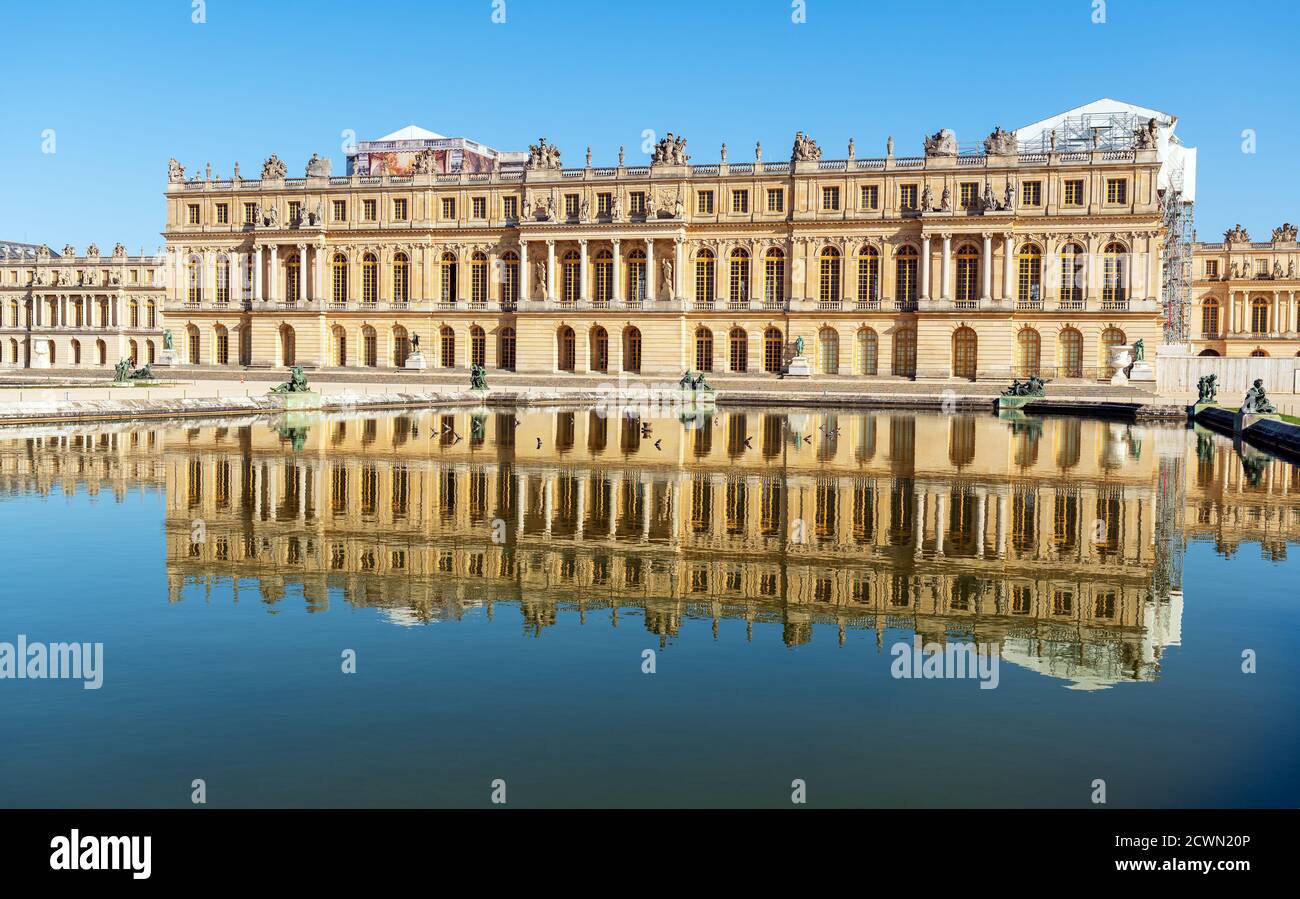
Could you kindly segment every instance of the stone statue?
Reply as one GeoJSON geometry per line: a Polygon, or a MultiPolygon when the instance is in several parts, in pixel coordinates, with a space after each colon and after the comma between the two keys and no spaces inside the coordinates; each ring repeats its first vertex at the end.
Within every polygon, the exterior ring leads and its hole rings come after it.
{"type": "Polygon", "coordinates": [[[662,285],[667,296],[671,297],[674,289],[673,272],[673,262],[670,260],[664,260],[662,264],[662,285]]]}
{"type": "Polygon", "coordinates": [[[561,168],[560,150],[554,146],[547,143],[546,139],[542,136],[537,144],[530,145],[526,168],[530,170],[557,170],[561,168]]]}
{"type": "Polygon", "coordinates": [[[1049,139],[1049,144],[1050,152],[1055,153],[1057,149],[1057,134],[1055,128],[1050,132],[1049,139]]]}
{"type": "Polygon", "coordinates": [[[624,221],[623,202],[621,193],[616,193],[613,199],[611,209],[611,220],[616,223],[624,221]]]}
{"type": "Polygon", "coordinates": [[[679,388],[683,390],[688,390],[693,387],[694,381],[691,371],[688,369],[679,380],[679,388]]]}
{"type": "Polygon", "coordinates": [[[1023,381],[1017,378],[1013,380],[1011,386],[1002,392],[1001,396],[1016,397],[1040,397],[1045,396],[1045,389],[1046,381],[1036,375],[1032,375],[1023,381]]]}
{"type": "Polygon", "coordinates": [[[1012,156],[1017,154],[1018,150],[1017,141],[1014,133],[1003,130],[1000,126],[996,126],[993,132],[984,140],[985,153],[990,156],[1012,156]]]}
{"type": "Polygon", "coordinates": [[[1285,223],[1272,231],[1272,242],[1297,242],[1297,227],[1289,223],[1285,223]]]}
{"type": "Polygon", "coordinates": [[[674,201],[674,218],[681,219],[684,215],[684,201],[680,189],[674,201]]]}
{"type": "Polygon", "coordinates": [[[991,189],[991,184],[986,180],[984,187],[983,195],[981,201],[982,208],[986,211],[996,211],[999,207],[991,189]]]}
{"type": "Polygon", "coordinates": [[[170,351],[174,349],[173,342],[173,335],[171,329],[165,329],[163,337],[164,349],[170,351]]]}
{"type": "Polygon", "coordinates": [[[894,154],[894,140],[891,134],[887,139],[887,156],[892,157],[894,154]]]}
{"type": "Polygon", "coordinates": [[[264,180],[283,180],[286,176],[287,172],[287,168],[284,162],[279,159],[277,155],[273,153],[264,163],[261,177],[264,180]]]}
{"type": "Polygon", "coordinates": [[[927,182],[922,191],[920,207],[922,212],[929,212],[934,211],[934,195],[931,187],[927,182]]]}
{"type": "Polygon", "coordinates": [[[1233,262],[1230,269],[1231,277],[1232,279],[1236,279],[1241,277],[1241,273],[1240,266],[1237,262],[1233,262]]]}
{"type": "Polygon", "coordinates": [[[658,141],[652,154],[651,165],[686,165],[691,157],[685,153],[686,139],[681,136],[675,136],[672,132],[668,132],[665,138],[658,141]]]}
{"type": "Polygon", "coordinates": [[[1004,192],[1004,201],[1002,207],[1004,209],[1012,209],[1014,205],[1015,195],[1015,183],[1013,179],[1008,177],[1004,192]]]}
{"type": "Polygon", "coordinates": [[[1138,339],[1134,345],[1134,362],[1140,362],[1145,361],[1144,339],[1138,339]]]}
{"type": "Polygon", "coordinates": [[[949,186],[945,185],[941,198],[940,207],[941,211],[951,211],[951,190],[949,186]]]}
{"type": "Polygon", "coordinates": [[[1262,379],[1256,379],[1244,398],[1240,411],[1244,414],[1267,414],[1276,413],[1276,409],[1267,398],[1262,379]]]}
{"type": "Polygon", "coordinates": [[[1280,261],[1275,260],[1272,271],[1272,277],[1275,279],[1280,279],[1283,275],[1280,261]]]}
{"type": "Polygon", "coordinates": [[[1285,276],[1289,279],[1294,279],[1296,276],[1296,264],[1294,260],[1290,260],[1288,264],[1287,275],[1285,276]]]}
{"type": "Polygon", "coordinates": [[[532,203],[529,197],[525,196],[522,206],[522,218],[525,220],[529,220],[532,216],[532,203]]]}
{"type": "Polygon", "coordinates": [[[174,158],[170,158],[168,166],[168,179],[169,183],[179,183],[185,181],[185,168],[174,158]]]}
{"type": "Polygon", "coordinates": [[[122,359],[114,367],[114,383],[125,383],[130,375],[131,369],[131,364],[130,360],[122,359]]]}
{"type": "Polygon", "coordinates": [[[1217,374],[1208,374],[1201,377],[1198,381],[1198,403],[1214,403],[1217,399],[1217,374]]]}
{"type": "Polygon", "coordinates": [[[727,147],[725,141],[721,145],[720,158],[720,162],[725,164],[727,161],[727,147]]]}
{"type": "Polygon", "coordinates": [[[1136,149],[1154,149],[1157,145],[1157,139],[1158,133],[1156,119],[1151,117],[1148,121],[1145,126],[1135,130],[1134,135],[1134,145],[1136,149]]]}
{"type": "Polygon", "coordinates": [[[706,381],[704,372],[701,372],[698,377],[694,381],[692,385],[692,390],[699,392],[714,392],[713,388],[706,381]]]}
{"type": "Polygon", "coordinates": [[[795,353],[796,357],[802,357],[804,354],[804,350],[805,346],[803,337],[801,336],[796,338],[794,345],[795,353]]]}
{"type": "Polygon", "coordinates": [[[852,136],[849,140],[848,149],[848,158],[851,160],[855,158],[855,140],[852,136]]]}
{"type": "Polygon", "coordinates": [[[588,198],[584,197],[582,200],[580,208],[579,221],[584,222],[588,221],[590,217],[590,203],[588,198]]]}
{"type": "Polygon", "coordinates": [[[114,259],[124,259],[128,255],[124,244],[119,242],[115,246],[112,254],[114,259]]]}
{"type": "Polygon", "coordinates": [[[801,131],[796,133],[796,135],[792,149],[792,162],[821,160],[822,156],[822,151],[815,140],[801,131]]]}
{"type": "Polygon", "coordinates": [[[470,390],[481,390],[485,391],[489,389],[486,379],[486,371],[484,367],[474,363],[471,367],[471,381],[470,390]]]}
{"type": "Polygon", "coordinates": [[[933,135],[924,137],[924,151],[926,156],[958,156],[958,146],[955,134],[950,129],[942,129],[933,135]]]}
{"type": "Polygon", "coordinates": [[[546,288],[546,262],[539,260],[534,265],[534,270],[536,289],[537,293],[543,293],[546,288]]]}
{"type": "Polygon", "coordinates": [[[623,145],[620,145],[618,157],[618,164],[620,168],[624,167],[625,161],[625,150],[623,145]]]}
{"type": "Polygon", "coordinates": [[[1232,243],[1236,242],[1247,243],[1251,242],[1251,238],[1249,232],[1238,223],[1234,228],[1224,232],[1224,243],[1232,243]]]}
{"type": "Polygon", "coordinates": [[[426,147],[416,153],[412,161],[412,174],[432,174],[436,172],[436,155],[432,148],[426,147]]]}
{"type": "Polygon", "coordinates": [[[278,227],[279,221],[278,205],[272,205],[268,211],[267,218],[268,225],[271,227],[278,227]]]}
{"type": "Polygon", "coordinates": [[[305,374],[301,366],[293,366],[291,370],[291,375],[289,380],[271,389],[270,393],[279,394],[300,393],[309,392],[309,388],[305,374]]]}
{"type": "Polygon", "coordinates": [[[413,354],[419,355],[420,353],[419,333],[413,333],[411,336],[411,342],[413,354]]]}
{"type": "Polygon", "coordinates": [[[755,150],[755,162],[761,162],[762,156],[761,141],[756,141],[755,150]]]}
{"type": "Polygon", "coordinates": [[[592,168],[592,151],[590,145],[586,149],[585,163],[587,168],[592,168]]]}

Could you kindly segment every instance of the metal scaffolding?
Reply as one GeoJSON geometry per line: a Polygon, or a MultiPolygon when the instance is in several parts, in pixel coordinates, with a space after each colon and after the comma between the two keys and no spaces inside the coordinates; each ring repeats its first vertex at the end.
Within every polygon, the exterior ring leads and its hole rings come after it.
{"type": "Polygon", "coordinates": [[[1162,266],[1162,296],[1164,319],[1164,340],[1166,344],[1184,344],[1191,338],[1191,286],[1193,275],[1192,245],[1195,239],[1194,203],[1184,199],[1182,166],[1170,168],[1168,184],[1161,193],[1163,226],[1165,231],[1162,266]]]}

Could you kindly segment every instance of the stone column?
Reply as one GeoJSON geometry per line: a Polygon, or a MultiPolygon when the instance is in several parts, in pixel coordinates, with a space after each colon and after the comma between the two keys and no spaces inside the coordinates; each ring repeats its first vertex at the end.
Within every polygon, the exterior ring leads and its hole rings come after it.
{"type": "Polygon", "coordinates": [[[611,304],[617,303],[621,300],[623,292],[621,288],[622,280],[621,240],[617,238],[612,238],[612,253],[613,257],[612,268],[611,304]]]}
{"type": "Polygon", "coordinates": [[[1003,236],[1004,256],[1004,267],[1002,291],[1002,300],[1007,301],[1012,300],[1013,296],[1012,288],[1014,251],[1012,234],[1008,233],[1003,236]]]}
{"type": "Polygon", "coordinates": [[[922,247],[920,259],[920,273],[919,300],[926,301],[930,299],[930,277],[931,251],[930,236],[926,235],[922,237],[922,247]]]}
{"type": "Polygon", "coordinates": [[[580,303],[588,298],[587,290],[588,268],[588,240],[582,239],[578,241],[580,254],[577,299],[580,303]]]}
{"type": "Polygon", "coordinates": [[[651,238],[646,238],[646,273],[645,298],[647,302],[653,302],[655,298],[655,282],[654,245],[655,241],[651,238]]]}
{"type": "Polygon", "coordinates": [[[521,303],[530,299],[531,274],[528,259],[527,241],[520,239],[519,244],[519,285],[518,296],[521,303]]]}
{"type": "Polygon", "coordinates": [[[985,231],[982,235],[983,244],[982,261],[982,283],[981,302],[990,302],[992,294],[992,234],[985,231]]]}
{"type": "Polygon", "coordinates": [[[267,294],[269,299],[274,303],[279,299],[278,284],[279,269],[278,244],[272,244],[271,249],[269,279],[267,294]]]}
{"type": "Polygon", "coordinates": [[[555,244],[554,240],[546,240],[547,252],[547,262],[546,275],[547,279],[545,299],[549,302],[554,301],[556,296],[555,287],[555,244]]]}
{"type": "Polygon", "coordinates": [[[951,298],[950,278],[951,264],[951,233],[945,233],[941,236],[943,241],[942,248],[940,298],[946,301],[951,298]]]}
{"type": "Polygon", "coordinates": [[[324,243],[315,244],[314,268],[315,272],[315,293],[314,298],[324,302],[331,292],[330,287],[326,280],[325,259],[325,250],[324,243]]]}
{"type": "Polygon", "coordinates": [[[673,287],[675,294],[672,299],[680,299],[684,296],[683,283],[683,264],[685,239],[680,237],[675,240],[674,284],[673,287]]]}
{"type": "Polygon", "coordinates": [[[253,273],[253,293],[254,299],[260,300],[264,299],[262,287],[262,278],[264,258],[264,247],[260,245],[255,247],[256,258],[253,273]]]}

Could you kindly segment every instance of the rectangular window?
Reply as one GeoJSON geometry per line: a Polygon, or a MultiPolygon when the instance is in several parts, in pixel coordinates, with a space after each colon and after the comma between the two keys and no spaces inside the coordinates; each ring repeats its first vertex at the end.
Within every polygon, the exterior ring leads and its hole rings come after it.
{"type": "Polygon", "coordinates": [[[960,184],[960,206],[964,209],[970,209],[976,207],[979,202],[979,186],[977,182],[964,182],[960,184]]]}
{"type": "Polygon", "coordinates": [[[914,184],[900,185],[899,205],[901,210],[906,211],[913,211],[917,209],[917,185],[914,184]]]}
{"type": "Polygon", "coordinates": [[[1217,279],[1219,272],[1218,260],[1205,260],[1205,275],[1207,279],[1217,279]]]}
{"type": "Polygon", "coordinates": [[[565,214],[566,218],[575,218],[579,215],[580,203],[578,194],[566,194],[564,199],[565,201],[565,214]]]}
{"type": "Polygon", "coordinates": [[[702,190],[697,193],[697,214],[706,215],[710,215],[714,214],[714,194],[712,190],[702,190]]]}
{"type": "Polygon", "coordinates": [[[1116,178],[1114,179],[1107,179],[1107,204],[1127,204],[1127,179],[1116,178]]]}
{"type": "Polygon", "coordinates": [[[1064,182],[1064,197],[1063,204],[1066,206],[1083,206],[1083,195],[1084,181],[1080,179],[1078,180],[1068,180],[1064,182]]]}
{"type": "Polygon", "coordinates": [[[840,194],[839,187],[826,186],[822,188],[822,209],[825,211],[838,211],[840,207],[840,194]]]}
{"type": "Polygon", "coordinates": [[[299,221],[301,207],[301,203],[297,201],[290,201],[288,209],[288,219],[290,223],[299,221]]]}
{"type": "Polygon", "coordinates": [[[646,214],[646,193],[643,191],[634,191],[630,193],[630,210],[632,214],[646,214]]]}
{"type": "Polygon", "coordinates": [[[216,220],[218,224],[229,224],[229,206],[225,203],[220,203],[216,205],[216,220]]]}
{"type": "Polygon", "coordinates": [[[1036,207],[1042,205],[1041,181],[1027,181],[1022,184],[1022,205],[1036,207]]]}
{"type": "Polygon", "coordinates": [[[441,218],[445,220],[454,220],[456,217],[456,202],[455,198],[447,197],[441,199],[441,218]]]}
{"type": "Polygon", "coordinates": [[[514,220],[518,218],[518,197],[512,196],[507,196],[502,198],[502,206],[503,218],[510,220],[514,220]]]}
{"type": "Polygon", "coordinates": [[[196,204],[190,204],[188,207],[188,224],[195,225],[200,224],[200,207],[196,204]]]}
{"type": "Polygon", "coordinates": [[[244,203],[244,216],[243,220],[245,224],[256,224],[256,205],[253,203],[244,203]]]}
{"type": "Polygon", "coordinates": [[[784,213],[784,190],[777,188],[767,190],[767,211],[770,213],[784,213]]]}
{"type": "Polygon", "coordinates": [[[369,222],[376,221],[377,215],[377,204],[375,200],[371,199],[367,199],[363,201],[363,220],[369,222]]]}
{"type": "Polygon", "coordinates": [[[408,204],[406,198],[395,198],[393,201],[393,221],[405,221],[408,217],[408,204]]]}
{"type": "Polygon", "coordinates": [[[879,185],[866,185],[861,187],[860,205],[862,209],[874,210],[879,208],[879,185]]]}
{"type": "Polygon", "coordinates": [[[748,190],[732,190],[732,213],[748,214],[749,210],[749,204],[748,202],[749,194],[748,190]]]}
{"type": "Polygon", "coordinates": [[[487,219],[487,201],[485,197],[474,197],[472,200],[472,217],[478,220],[487,219]]]}
{"type": "Polygon", "coordinates": [[[333,221],[338,222],[346,221],[347,215],[347,205],[345,200],[334,200],[332,203],[332,213],[333,221]]]}
{"type": "Polygon", "coordinates": [[[612,214],[613,198],[612,193],[606,192],[602,192],[597,195],[597,214],[600,216],[608,216],[612,214]]]}

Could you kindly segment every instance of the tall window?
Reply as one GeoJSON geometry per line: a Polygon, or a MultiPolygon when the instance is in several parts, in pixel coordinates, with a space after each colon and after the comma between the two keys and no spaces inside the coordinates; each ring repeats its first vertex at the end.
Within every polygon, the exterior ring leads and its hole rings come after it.
{"type": "Polygon", "coordinates": [[[501,296],[503,306],[510,309],[517,304],[519,298],[520,268],[518,256],[512,252],[507,252],[502,258],[502,273],[501,296]]]}
{"type": "Polygon", "coordinates": [[[1021,378],[1039,374],[1041,359],[1041,339],[1038,331],[1032,328],[1023,328],[1017,335],[1017,353],[1016,360],[1017,376],[1021,378]]]}
{"type": "Polygon", "coordinates": [[[819,300],[824,306],[839,302],[841,291],[841,259],[839,251],[833,247],[827,246],[822,249],[819,261],[819,300]]]}
{"type": "Polygon", "coordinates": [[[1041,300],[1042,260],[1041,251],[1036,244],[1025,242],[1018,253],[1018,299],[1023,304],[1035,304],[1041,300]]]}
{"type": "Polygon", "coordinates": [[[737,248],[732,251],[730,258],[729,285],[729,304],[731,308],[748,308],[750,292],[749,282],[750,262],[749,252],[741,248],[737,248]]]}
{"type": "Polygon", "coordinates": [[[392,299],[399,304],[409,302],[410,268],[409,260],[405,253],[398,253],[393,259],[393,270],[392,299]]]}
{"type": "Polygon", "coordinates": [[[1218,300],[1213,297],[1209,297],[1205,302],[1202,315],[1203,332],[1204,336],[1211,337],[1217,337],[1219,334],[1219,315],[1220,309],[1218,300]]]}
{"type": "Polygon", "coordinates": [[[859,252],[858,263],[858,289],[857,293],[859,304],[875,306],[879,299],[879,253],[875,248],[868,245],[863,245],[859,252]]]}
{"type": "Polygon", "coordinates": [[[910,377],[916,377],[916,356],[917,352],[916,337],[916,331],[911,328],[903,328],[897,330],[894,335],[893,346],[893,365],[892,372],[895,376],[910,377]]]}
{"type": "Polygon", "coordinates": [[[486,334],[482,327],[475,325],[470,328],[470,359],[471,365],[486,366],[486,334]]]}
{"type": "Polygon", "coordinates": [[[216,302],[220,305],[227,305],[230,300],[230,263],[228,257],[223,256],[218,259],[216,274],[216,302]]]}
{"type": "Polygon", "coordinates": [[[341,254],[335,254],[332,261],[332,299],[334,304],[341,305],[346,303],[348,291],[348,264],[345,256],[341,254]]]}
{"type": "Polygon", "coordinates": [[[572,305],[576,302],[580,294],[581,266],[581,257],[577,251],[570,250],[564,254],[561,265],[562,277],[561,288],[562,286],[561,298],[564,303],[572,305]]]}
{"type": "Polygon", "coordinates": [[[704,327],[699,327],[695,333],[695,368],[702,372],[713,372],[713,336],[712,331],[704,327]]]}
{"type": "Polygon", "coordinates": [[[288,303],[296,303],[301,297],[301,276],[302,272],[301,257],[297,255],[291,257],[286,261],[285,282],[285,298],[288,303]]]}
{"type": "Polygon", "coordinates": [[[186,270],[187,276],[187,302],[192,305],[198,305],[201,301],[201,279],[200,262],[198,257],[191,256],[187,262],[186,270]]]}
{"type": "Polygon", "coordinates": [[[626,329],[624,336],[624,370],[633,373],[640,373],[642,363],[642,336],[640,330],[634,326],[626,329]]]}
{"type": "Polygon", "coordinates": [[[715,301],[715,261],[713,253],[709,249],[701,248],[697,253],[695,260],[695,296],[696,308],[712,309],[715,301]]]}
{"type": "Polygon", "coordinates": [[[229,364],[229,337],[227,329],[219,326],[216,332],[215,345],[216,363],[222,365],[229,364]]]}
{"type": "Polygon", "coordinates": [[[1269,329],[1269,314],[1268,301],[1261,297],[1256,297],[1251,302],[1251,329],[1253,334],[1266,334],[1269,329]]]}
{"type": "Polygon", "coordinates": [[[747,371],[748,349],[748,336],[744,329],[738,326],[732,329],[729,334],[729,371],[742,373],[747,371]]]}
{"type": "Polygon", "coordinates": [[[962,303],[976,303],[979,297],[979,274],[980,254],[976,248],[968,244],[961,247],[956,254],[956,274],[955,297],[956,301],[962,303]]]}
{"type": "Polygon", "coordinates": [[[838,374],[839,358],[839,340],[838,333],[832,328],[824,328],[819,331],[818,352],[821,374],[838,374]]]}
{"type": "Polygon", "coordinates": [[[899,249],[896,259],[896,300],[909,303],[916,301],[918,289],[918,274],[919,262],[917,249],[910,246],[905,246],[899,249]]]}
{"type": "Polygon", "coordinates": [[[377,257],[373,254],[368,253],[363,256],[362,265],[362,301],[364,305],[371,306],[375,305],[378,299],[379,267],[377,257]]]}
{"type": "Polygon", "coordinates": [[[458,289],[457,280],[457,260],[454,253],[448,252],[442,254],[440,262],[440,302],[449,305],[454,304],[457,298],[458,289]]]}
{"type": "Polygon", "coordinates": [[[1073,243],[1067,243],[1061,249],[1061,302],[1066,303],[1082,303],[1083,297],[1085,274],[1084,264],[1086,257],[1082,247],[1073,243]]]}
{"type": "Polygon", "coordinates": [[[645,299],[646,291],[646,255],[643,250],[637,249],[630,252],[627,257],[626,274],[627,282],[625,295],[628,301],[638,305],[645,299]]]}
{"type": "Polygon", "coordinates": [[[449,326],[442,326],[440,330],[440,346],[441,366],[445,368],[454,368],[456,364],[456,354],[455,335],[453,329],[449,326]]]}
{"type": "Polygon", "coordinates": [[[594,300],[600,307],[607,307],[612,299],[613,295],[613,256],[611,250],[603,249],[596,253],[593,264],[594,300]]]}
{"type": "Polygon", "coordinates": [[[515,341],[515,330],[511,327],[505,327],[500,330],[498,337],[498,357],[497,364],[500,369],[513,371],[515,367],[516,348],[515,341]]]}
{"type": "Polygon", "coordinates": [[[1075,328],[1066,328],[1060,333],[1059,342],[1060,367],[1059,376],[1069,378],[1081,378],[1083,373],[1083,341],[1082,334],[1075,328]]]}
{"type": "Polygon", "coordinates": [[[785,297],[785,257],[781,248],[773,247],[767,251],[764,261],[764,300],[769,305],[783,305],[785,297]]]}
{"type": "Polygon", "coordinates": [[[867,376],[874,376],[878,374],[878,335],[872,328],[863,328],[857,332],[858,358],[858,373],[867,376]]]}
{"type": "Polygon", "coordinates": [[[1107,245],[1104,251],[1104,257],[1102,299],[1104,303],[1123,303],[1127,298],[1127,255],[1124,247],[1118,243],[1112,243],[1107,245]]]}
{"type": "Polygon", "coordinates": [[[470,267],[471,279],[471,308],[486,308],[488,295],[488,267],[486,254],[482,252],[475,252],[471,257],[470,267]]]}
{"type": "Polygon", "coordinates": [[[785,346],[782,332],[778,329],[773,327],[766,330],[764,334],[764,371],[770,373],[780,373],[783,367],[785,346]]]}
{"type": "Polygon", "coordinates": [[[975,380],[977,368],[977,336],[975,331],[968,327],[962,327],[953,333],[953,377],[975,380]]]}

